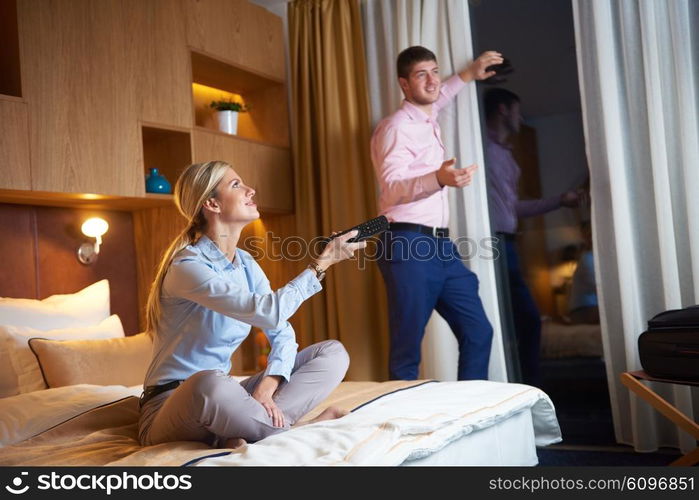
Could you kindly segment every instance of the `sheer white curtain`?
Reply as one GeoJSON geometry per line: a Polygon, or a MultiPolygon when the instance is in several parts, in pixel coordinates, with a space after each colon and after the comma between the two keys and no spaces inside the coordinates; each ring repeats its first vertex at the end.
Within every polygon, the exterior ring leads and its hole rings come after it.
{"type": "MultiPolygon", "coordinates": [[[[699,73],[699,2],[692,0],[573,0],[581,94],[592,190],[594,235],[605,354],[617,441],[634,445],[638,451],[649,451],[661,446],[681,447],[685,452],[694,448],[694,441],[642,401],[632,397],[618,379],[620,372],[641,369],[636,341],[649,318],[661,311],[699,303],[699,91],[697,77],[699,73]]],[[[697,413],[697,394],[685,386],[657,384],[652,387],[689,416],[697,413]]]]}
{"type": "MultiPolygon", "coordinates": [[[[398,52],[412,45],[422,45],[432,50],[437,56],[443,78],[449,77],[466,66],[473,58],[468,2],[460,0],[362,0],[362,10],[372,117],[374,125],[382,118],[398,109],[403,97],[397,81],[395,63],[398,52]]],[[[449,189],[451,215],[450,230],[454,238],[467,238],[472,243],[473,257],[466,263],[479,277],[481,298],[494,330],[494,338],[489,371],[489,379],[503,381],[507,379],[499,317],[494,269],[489,252],[478,245],[490,236],[481,134],[475,85],[471,84],[457,96],[454,104],[441,112],[439,121],[448,156],[455,156],[462,167],[476,162],[481,168],[472,185],[461,190],[449,189]]],[[[422,351],[423,357],[421,376],[446,380],[456,380],[458,346],[446,322],[435,311],[428,325],[422,351]]]]}

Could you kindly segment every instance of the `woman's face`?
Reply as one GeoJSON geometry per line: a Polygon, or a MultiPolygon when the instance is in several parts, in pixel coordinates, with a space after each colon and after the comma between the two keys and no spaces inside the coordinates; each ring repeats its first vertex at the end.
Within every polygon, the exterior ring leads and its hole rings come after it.
{"type": "Polygon", "coordinates": [[[255,193],[254,189],[244,184],[239,175],[231,168],[229,168],[215,190],[215,198],[218,202],[220,207],[220,221],[224,223],[250,222],[260,217],[256,203],[252,200],[255,193]]]}

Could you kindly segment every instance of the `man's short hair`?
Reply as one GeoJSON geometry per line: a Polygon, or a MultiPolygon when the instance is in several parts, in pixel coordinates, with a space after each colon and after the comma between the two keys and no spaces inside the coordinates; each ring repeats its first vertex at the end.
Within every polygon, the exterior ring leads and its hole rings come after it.
{"type": "Polygon", "coordinates": [[[487,90],[484,96],[484,105],[486,118],[490,118],[498,112],[500,104],[503,104],[507,107],[508,111],[515,102],[520,102],[520,99],[518,95],[504,88],[492,88],[487,90]]]}
{"type": "Polygon", "coordinates": [[[397,61],[397,77],[408,78],[414,64],[425,61],[437,61],[435,54],[427,48],[420,46],[413,46],[403,50],[398,56],[397,61]]]}

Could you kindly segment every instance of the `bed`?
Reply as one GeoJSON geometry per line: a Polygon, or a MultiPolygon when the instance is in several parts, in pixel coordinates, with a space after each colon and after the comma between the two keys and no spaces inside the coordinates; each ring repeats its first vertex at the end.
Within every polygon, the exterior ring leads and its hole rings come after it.
{"type": "Polygon", "coordinates": [[[267,465],[536,465],[536,449],[562,440],[552,401],[539,389],[525,385],[484,381],[452,382],[423,381],[345,382],[290,430],[236,449],[215,449],[201,442],[175,442],[143,447],[137,442],[138,398],[150,355],[151,341],[145,334],[126,336],[117,315],[110,315],[108,284],[105,279],[73,294],[51,296],[42,300],[0,298],[0,394],[0,466],[204,466],[267,465]],[[339,419],[305,424],[331,404],[347,410],[351,413],[339,419]]]}
{"type": "Polygon", "coordinates": [[[536,465],[536,448],[560,441],[560,432],[552,403],[542,391],[525,385],[480,381],[464,382],[394,381],[390,382],[343,382],[324,402],[301,420],[309,420],[331,403],[354,411],[341,419],[296,426],[288,431],[235,450],[215,449],[198,442],[178,442],[142,447],[137,442],[138,397],[142,387],[104,386],[81,384],[31,392],[0,400],[0,465],[85,465],[154,466],[311,465],[536,465]]]}

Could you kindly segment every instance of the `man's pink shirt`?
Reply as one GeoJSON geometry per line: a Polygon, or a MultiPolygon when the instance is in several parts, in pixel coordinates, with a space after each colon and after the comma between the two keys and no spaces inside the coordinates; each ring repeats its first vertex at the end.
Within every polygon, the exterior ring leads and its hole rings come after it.
{"type": "Polygon", "coordinates": [[[371,154],[380,189],[379,202],[380,213],[397,222],[409,222],[435,227],[447,227],[449,220],[449,211],[446,187],[440,187],[435,174],[445,160],[445,149],[441,139],[440,128],[436,120],[439,112],[466,84],[457,74],[442,83],[439,99],[432,105],[431,117],[409,102],[404,100],[399,110],[384,119],[377,125],[371,140],[371,154]]]}

